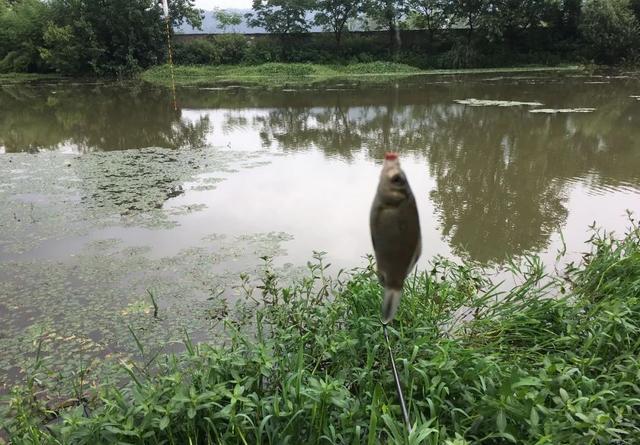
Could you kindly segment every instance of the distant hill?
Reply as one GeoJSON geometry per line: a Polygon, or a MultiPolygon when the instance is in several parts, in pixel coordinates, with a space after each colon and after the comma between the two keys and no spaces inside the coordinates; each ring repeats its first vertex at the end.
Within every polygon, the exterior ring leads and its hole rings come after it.
{"type": "MultiPolygon", "coordinates": [[[[218,26],[218,24],[214,16],[214,11],[205,11],[202,27],[202,30],[195,29],[188,25],[184,24],[176,28],[176,34],[214,34],[223,32],[218,26]]],[[[242,34],[253,33],[267,33],[267,31],[262,28],[253,28],[248,26],[244,18],[245,14],[253,12],[251,9],[226,9],[226,11],[239,13],[243,18],[242,23],[233,29],[229,28],[225,29],[227,33],[234,32],[242,34]]],[[[313,32],[323,31],[319,26],[313,26],[309,29],[313,32]]],[[[313,19],[313,13],[307,13],[307,19],[310,23],[313,19]]]]}

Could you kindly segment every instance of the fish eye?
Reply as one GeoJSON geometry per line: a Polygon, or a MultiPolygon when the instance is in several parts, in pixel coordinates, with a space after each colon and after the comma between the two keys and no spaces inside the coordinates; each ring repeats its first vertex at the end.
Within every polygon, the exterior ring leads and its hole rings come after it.
{"type": "Polygon", "coordinates": [[[398,185],[402,185],[404,182],[404,180],[401,174],[398,173],[393,176],[392,175],[391,181],[393,184],[398,185]]]}

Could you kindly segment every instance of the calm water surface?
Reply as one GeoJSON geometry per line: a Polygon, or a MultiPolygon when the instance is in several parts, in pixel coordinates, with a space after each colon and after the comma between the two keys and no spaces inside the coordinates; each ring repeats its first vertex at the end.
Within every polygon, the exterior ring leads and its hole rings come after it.
{"type": "Polygon", "coordinates": [[[627,225],[626,210],[640,211],[640,98],[640,78],[636,74],[591,76],[578,74],[538,75],[478,75],[459,77],[416,77],[375,86],[350,83],[271,89],[241,87],[179,88],[177,112],[172,109],[169,91],[143,84],[34,84],[0,86],[0,351],[0,384],[23,371],[37,339],[43,339],[54,366],[69,367],[67,357],[83,357],[88,363],[107,354],[125,358],[133,350],[126,326],[138,326],[141,338],[162,343],[179,339],[183,328],[199,333],[213,326],[234,299],[234,286],[241,271],[259,273],[262,255],[275,256],[274,266],[293,273],[317,251],[326,251],[335,268],[364,265],[363,256],[371,252],[368,228],[368,212],[385,150],[399,151],[418,202],[423,230],[423,265],[436,254],[472,259],[491,266],[528,253],[539,253],[551,267],[564,236],[569,258],[579,258],[591,223],[622,233],[627,225]],[[166,316],[161,323],[150,320],[147,289],[153,289],[166,316]],[[506,102],[471,104],[468,99],[538,103],[525,105],[506,102]]]}

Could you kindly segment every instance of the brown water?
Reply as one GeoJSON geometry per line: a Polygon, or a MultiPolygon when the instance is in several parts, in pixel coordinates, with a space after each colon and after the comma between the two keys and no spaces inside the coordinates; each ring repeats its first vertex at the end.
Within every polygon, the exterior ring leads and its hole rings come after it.
{"type": "Polygon", "coordinates": [[[291,273],[311,258],[313,251],[325,251],[334,268],[364,265],[363,256],[371,251],[368,229],[368,211],[385,151],[398,151],[418,201],[423,229],[423,265],[436,254],[472,259],[493,266],[528,253],[538,253],[551,266],[564,237],[569,258],[578,258],[593,222],[606,229],[623,232],[627,225],[626,210],[640,211],[640,98],[640,77],[633,75],[538,74],[503,76],[498,74],[451,77],[415,77],[385,84],[334,83],[321,86],[265,89],[244,87],[178,89],[178,111],[173,111],[169,91],[143,84],[46,84],[12,85],[0,87],[0,351],[0,376],[20,374],[37,338],[45,338],[60,367],[68,356],[81,354],[88,360],[105,352],[127,354],[133,348],[125,327],[131,323],[145,327],[141,336],[163,342],[177,339],[185,326],[192,331],[206,329],[234,298],[232,287],[241,271],[258,272],[262,255],[275,256],[275,265],[291,273]],[[161,327],[149,321],[148,289],[154,290],[166,315],[161,327]],[[531,104],[471,102],[467,99],[526,102],[531,104]],[[569,112],[531,112],[551,109],[569,112]]]}

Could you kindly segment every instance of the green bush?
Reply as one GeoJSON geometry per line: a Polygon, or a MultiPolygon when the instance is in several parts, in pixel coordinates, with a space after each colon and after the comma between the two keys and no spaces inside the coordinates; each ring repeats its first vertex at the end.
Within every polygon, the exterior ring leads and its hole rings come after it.
{"type": "Polygon", "coordinates": [[[182,65],[216,65],[220,63],[221,57],[219,47],[210,41],[203,39],[198,39],[175,45],[174,54],[174,63],[182,65]]]}
{"type": "Polygon", "coordinates": [[[483,56],[473,45],[464,43],[459,43],[441,56],[440,61],[443,67],[447,67],[457,69],[465,68],[484,67],[486,66],[486,60],[483,56]]]}
{"type": "Polygon", "coordinates": [[[78,21],[71,25],[58,26],[52,22],[47,23],[43,36],[43,45],[40,49],[40,54],[43,60],[58,73],[69,75],[83,75],[99,69],[97,60],[101,52],[101,48],[93,38],[93,34],[90,25],[84,21],[78,21]]]}
{"type": "Polygon", "coordinates": [[[260,38],[250,42],[245,55],[245,62],[249,64],[259,64],[277,62],[281,61],[282,57],[282,50],[279,44],[273,39],[264,39],[260,38]]]}
{"type": "Polygon", "coordinates": [[[284,39],[273,36],[267,36],[251,39],[237,35],[221,35],[209,38],[216,48],[203,44],[186,43],[178,46],[176,61],[181,64],[213,64],[234,65],[238,64],[257,65],[276,62],[285,63],[311,63],[332,65],[381,61],[393,61],[425,69],[436,68],[470,68],[504,66],[524,64],[551,65],[581,60],[580,46],[574,42],[560,39],[551,31],[534,30],[520,34],[517,40],[507,45],[502,42],[490,42],[479,38],[469,43],[464,35],[455,30],[436,34],[433,39],[414,34],[409,35],[400,51],[396,53],[389,50],[388,37],[385,33],[375,34],[349,33],[345,35],[340,48],[336,49],[335,42],[330,34],[290,36],[284,39]]]}
{"type": "Polygon", "coordinates": [[[238,64],[243,62],[247,56],[249,44],[247,38],[242,35],[232,34],[216,35],[206,39],[197,39],[177,44],[174,53],[174,60],[176,64],[187,65],[199,65],[238,64]]]}
{"type": "Polygon", "coordinates": [[[246,36],[238,34],[224,34],[213,37],[211,41],[218,51],[220,63],[225,64],[237,64],[243,62],[247,53],[248,44],[248,40],[246,36]]]}
{"type": "Polygon", "coordinates": [[[584,39],[592,47],[592,55],[598,62],[615,63],[630,56],[640,43],[640,25],[630,6],[629,0],[587,0],[584,5],[580,29],[584,39]]]}

